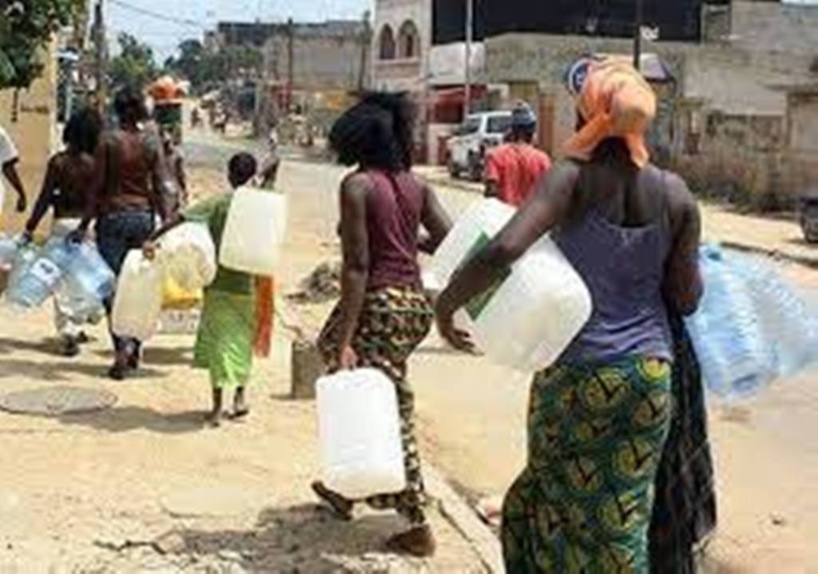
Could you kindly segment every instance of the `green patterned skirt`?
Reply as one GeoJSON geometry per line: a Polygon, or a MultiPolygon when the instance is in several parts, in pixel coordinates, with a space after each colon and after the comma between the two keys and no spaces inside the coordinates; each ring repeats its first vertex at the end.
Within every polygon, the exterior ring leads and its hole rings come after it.
{"type": "Polygon", "coordinates": [[[233,389],[245,386],[249,381],[252,369],[255,316],[254,296],[247,294],[236,294],[213,290],[205,290],[203,309],[194,350],[194,368],[208,369],[212,386],[217,389],[233,389]]]}
{"type": "Polygon", "coordinates": [[[671,368],[668,362],[643,358],[629,358],[611,364],[558,366],[537,376],[532,387],[528,427],[529,437],[528,465],[507,496],[504,507],[502,538],[507,571],[511,574],[547,573],[570,574],[604,574],[647,573],[649,568],[647,533],[652,511],[654,482],[668,430],[671,413],[671,368]]]}
{"type": "MultiPolygon", "coordinates": [[[[381,370],[394,382],[397,392],[405,466],[408,486],[403,493],[385,493],[368,498],[364,502],[378,510],[395,510],[414,524],[423,524],[426,520],[423,508],[427,502],[421,472],[421,467],[415,432],[415,393],[407,379],[407,362],[410,356],[430,332],[433,321],[433,313],[428,300],[424,293],[412,288],[384,288],[367,293],[352,346],[359,357],[360,367],[369,367],[381,370]]],[[[319,345],[328,370],[332,372],[338,370],[338,332],[340,313],[337,308],[328,321],[319,339],[319,345]]]]}

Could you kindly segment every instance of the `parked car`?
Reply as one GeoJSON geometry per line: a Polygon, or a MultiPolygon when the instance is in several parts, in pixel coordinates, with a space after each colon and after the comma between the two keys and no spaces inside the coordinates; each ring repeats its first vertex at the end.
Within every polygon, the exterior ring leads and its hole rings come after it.
{"type": "Polygon", "coordinates": [[[482,179],[487,150],[502,143],[511,125],[511,111],[496,111],[475,114],[468,116],[465,122],[455,130],[454,134],[447,142],[449,172],[454,177],[459,177],[464,173],[471,179],[477,181],[482,179]]]}

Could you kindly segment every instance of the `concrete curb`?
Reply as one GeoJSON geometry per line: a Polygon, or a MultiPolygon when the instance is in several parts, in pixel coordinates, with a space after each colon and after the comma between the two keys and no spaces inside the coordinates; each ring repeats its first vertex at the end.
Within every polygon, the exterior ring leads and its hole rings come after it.
{"type": "Polygon", "coordinates": [[[818,270],[818,257],[813,257],[794,255],[774,249],[770,249],[729,241],[720,241],[719,243],[725,248],[743,252],[757,254],[769,257],[774,259],[781,260],[807,267],[811,269],[818,270]]]}
{"type": "Polygon", "coordinates": [[[492,574],[504,574],[505,570],[501,545],[499,540],[488,526],[478,517],[476,513],[461,496],[456,493],[439,471],[425,462],[423,473],[425,482],[431,496],[439,501],[441,514],[467,541],[488,571],[492,574]]]}

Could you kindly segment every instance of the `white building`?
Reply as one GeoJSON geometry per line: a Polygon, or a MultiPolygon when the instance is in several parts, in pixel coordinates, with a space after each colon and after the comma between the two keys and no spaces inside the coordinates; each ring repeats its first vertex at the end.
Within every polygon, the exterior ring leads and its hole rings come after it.
{"type": "Polygon", "coordinates": [[[373,52],[374,87],[379,90],[394,91],[405,91],[419,95],[424,94],[426,89],[426,79],[428,75],[432,27],[432,7],[431,0],[376,0],[375,5],[373,52]]]}

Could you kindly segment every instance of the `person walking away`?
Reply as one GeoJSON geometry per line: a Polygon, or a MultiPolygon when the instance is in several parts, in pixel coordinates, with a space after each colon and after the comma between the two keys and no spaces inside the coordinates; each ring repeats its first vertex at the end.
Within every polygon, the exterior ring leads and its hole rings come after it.
{"type": "Polygon", "coordinates": [[[485,197],[496,198],[505,203],[519,207],[534,193],[537,183],[549,171],[552,161],[546,153],[536,148],[533,144],[538,119],[529,105],[521,102],[512,110],[512,119],[510,131],[507,137],[507,142],[489,151],[486,159],[485,188],[485,197]]]}
{"type": "Polygon", "coordinates": [[[184,155],[178,141],[177,135],[173,133],[173,127],[162,126],[161,131],[163,150],[168,172],[172,179],[174,184],[173,188],[176,192],[176,195],[167,199],[168,203],[167,212],[170,216],[176,214],[187,206],[189,200],[188,193],[187,178],[184,155]]]}
{"type": "MultiPolygon", "coordinates": [[[[22,181],[17,170],[17,166],[20,160],[19,154],[13,141],[5,129],[0,125],[0,166],[3,176],[16,192],[18,197],[15,208],[17,213],[25,213],[27,206],[27,198],[22,181]]],[[[2,178],[0,178],[0,214],[2,214],[5,197],[4,188],[2,182],[2,178]]]]}
{"type": "Polygon", "coordinates": [[[262,164],[261,170],[259,174],[259,182],[261,188],[271,190],[275,189],[278,174],[281,162],[281,158],[279,152],[279,138],[277,128],[273,127],[270,131],[267,142],[268,146],[267,154],[262,164]]]}
{"type": "MultiPolygon", "coordinates": [[[[215,281],[205,289],[203,310],[195,344],[194,363],[195,368],[208,370],[212,387],[212,408],[207,418],[208,424],[218,428],[224,419],[224,392],[233,390],[234,394],[233,409],[228,418],[234,420],[244,419],[249,413],[245,391],[251,377],[254,352],[265,357],[269,350],[269,337],[271,330],[264,325],[272,320],[272,310],[269,305],[259,304],[272,298],[272,293],[266,290],[270,284],[248,274],[228,269],[219,265],[215,281]]],[[[221,244],[234,190],[250,183],[257,173],[257,162],[251,154],[239,153],[229,161],[228,174],[231,191],[213,196],[184,211],[178,219],[156,232],[144,246],[145,255],[152,259],[156,250],[155,241],[170,230],[185,221],[202,223],[208,227],[218,252],[221,244]]]]}
{"type": "MultiPolygon", "coordinates": [[[[94,155],[102,128],[102,117],[92,108],[85,108],[74,113],[66,124],[62,139],[67,149],[56,154],[50,159],[40,194],[25,228],[24,240],[31,241],[37,228],[50,209],[54,211],[50,237],[65,239],[77,228],[86,212],[86,202],[88,191],[94,183],[96,173],[94,155]]],[[[100,317],[87,317],[87,311],[70,292],[61,287],[55,294],[55,323],[60,338],[61,352],[65,357],[73,357],[80,353],[80,344],[87,340],[83,328],[88,321],[97,321],[100,317]]]]}
{"type": "Polygon", "coordinates": [[[593,573],[649,571],[648,528],[653,509],[654,485],[671,418],[671,371],[675,360],[668,313],[687,315],[696,310],[703,289],[697,263],[701,221],[695,200],[680,177],[650,165],[644,135],[657,110],[655,93],[631,64],[614,60],[593,64],[578,102],[580,129],[564,146],[568,160],[558,164],[507,227],[459,271],[437,301],[437,320],[442,336],[459,349],[472,349],[470,338],[454,328],[453,314],[475,296],[489,289],[533,243],[548,232],[584,279],[595,303],[592,318],[554,366],[536,375],[531,389],[528,464],[505,499],[501,539],[508,573],[583,571],[593,573]]]}
{"type": "MultiPolygon", "coordinates": [[[[97,176],[87,199],[86,215],[74,235],[74,239],[82,239],[86,234],[91,222],[95,220],[97,244],[101,255],[115,273],[119,275],[127,253],[133,249],[140,249],[153,232],[157,216],[162,222],[167,218],[165,198],[175,194],[172,181],[168,175],[160,140],[141,129],[148,116],[144,95],[139,91],[126,86],[116,94],[114,105],[120,124],[119,129],[103,135],[95,157],[97,176]]],[[[120,337],[111,333],[116,358],[108,374],[113,380],[122,380],[130,373],[138,369],[141,357],[142,343],[136,339],[120,337]]],[[[105,303],[109,316],[113,305],[113,298],[105,303]]]]}
{"type": "Polygon", "coordinates": [[[414,412],[414,392],[407,379],[407,360],[430,331],[433,320],[432,310],[421,283],[418,250],[433,252],[449,232],[450,222],[433,191],[411,173],[414,109],[404,95],[369,94],[343,115],[334,126],[328,139],[343,166],[357,166],[357,170],[344,179],[340,189],[341,221],[340,227],[343,249],[342,296],[318,340],[329,372],[364,367],[379,369],[394,382],[397,391],[408,487],[404,492],[379,494],[364,501],[348,500],[319,482],[313,485],[314,492],[344,519],[350,519],[356,502],[365,502],[377,509],[393,509],[407,519],[412,528],[391,538],[388,545],[391,550],[425,557],[435,552],[435,542],[424,511],[426,500],[415,433],[414,412]],[[422,226],[429,234],[419,243],[419,233],[422,226]]]}

